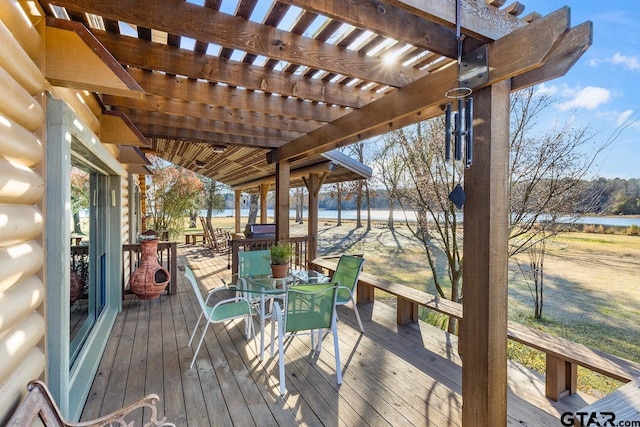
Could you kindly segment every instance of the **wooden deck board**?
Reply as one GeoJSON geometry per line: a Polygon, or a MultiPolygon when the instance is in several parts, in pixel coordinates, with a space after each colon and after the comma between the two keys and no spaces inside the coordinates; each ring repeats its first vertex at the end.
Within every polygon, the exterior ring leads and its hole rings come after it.
{"type": "MultiPolygon", "coordinates": [[[[279,396],[277,354],[272,360],[267,349],[264,361],[260,362],[253,342],[244,338],[244,321],[238,320],[226,325],[217,324],[210,327],[193,369],[188,369],[203,326],[197,333],[191,348],[186,346],[199,313],[197,301],[190,286],[179,271],[176,295],[164,296],[154,301],[125,300],[108,343],[83,414],[83,419],[94,418],[115,409],[144,394],[155,393],[160,394],[159,412],[179,426],[307,426],[338,425],[349,426],[414,425],[461,426],[461,362],[457,352],[457,338],[423,323],[415,325],[396,325],[395,309],[380,302],[361,305],[360,310],[366,332],[360,335],[353,311],[350,307],[339,307],[339,332],[343,379],[341,387],[336,383],[332,336],[325,336],[321,354],[312,355],[308,336],[298,337],[287,343],[286,356],[287,395],[279,396]]],[[[544,397],[544,383],[541,378],[518,365],[509,363],[508,425],[558,425],[559,415],[566,410],[575,410],[590,402],[579,397],[552,402],[544,397]]],[[[207,256],[208,252],[192,245],[178,245],[178,266],[186,263],[192,267],[204,290],[222,286],[221,278],[229,275],[226,256],[207,256]]]]}
{"type": "Polygon", "coordinates": [[[129,372],[132,365],[132,358],[133,344],[137,330],[140,304],[134,303],[126,313],[125,324],[123,328],[123,332],[120,336],[115,356],[115,361],[111,362],[112,367],[108,383],[104,395],[104,400],[100,411],[102,415],[119,409],[125,405],[124,398],[129,372]]]}
{"type": "Polygon", "coordinates": [[[102,403],[105,395],[105,391],[110,378],[119,342],[119,338],[123,332],[126,316],[122,314],[117,317],[112,329],[110,338],[107,342],[99,368],[92,385],[92,388],[88,396],[82,416],[84,420],[98,418],[101,414],[102,403]]]}
{"type": "MultiPolygon", "coordinates": [[[[230,413],[226,407],[220,385],[213,369],[199,370],[195,364],[193,369],[188,369],[193,356],[194,347],[187,347],[189,339],[195,325],[199,313],[195,312],[191,302],[192,290],[189,288],[182,292],[179,292],[180,304],[176,305],[175,317],[180,317],[180,329],[185,332],[180,334],[181,339],[177,343],[181,350],[180,367],[183,376],[185,396],[184,396],[186,416],[185,422],[195,419],[199,421],[199,425],[206,425],[208,419],[211,425],[233,425],[230,413]]],[[[206,345],[202,354],[208,354],[206,345]]],[[[197,331],[194,340],[200,339],[197,331]]]]}
{"type": "MultiPolygon", "coordinates": [[[[138,314],[137,323],[131,349],[131,366],[136,369],[130,369],[126,381],[126,386],[124,394],[124,402],[134,401],[145,394],[145,384],[146,380],[156,378],[161,372],[151,375],[147,375],[147,368],[150,374],[153,372],[152,367],[154,358],[147,359],[147,351],[149,347],[149,341],[154,335],[154,327],[149,328],[151,311],[156,311],[152,308],[159,304],[154,304],[149,301],[141,301],[138,307],[138,314]]],[[[142,423],[142,413],[136,412],[137,417],[131,419],[137,424],[142,423]]],[[[158,389],[157,383],[150,388],[153,389],[158,389]]]]}

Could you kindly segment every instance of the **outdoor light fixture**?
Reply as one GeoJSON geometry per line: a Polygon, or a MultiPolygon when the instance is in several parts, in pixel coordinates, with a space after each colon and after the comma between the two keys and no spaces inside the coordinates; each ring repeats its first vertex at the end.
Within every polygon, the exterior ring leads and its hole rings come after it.
{"type": "Polygon", "coordinates": [[[456,0],[456,33],[458,53],[458,75],[457,86],[449,90],[445,94],[446,98],[457,100],[457,111],[452,112],[452,103],[447,103],[445,107],[445,160],[451,160],[452,138],[454,143],[453,148],[453,156],[456,161],[464,160],[465,167],[468,168],[472,165],[473,157],[473,98],[470,97],[472,89],[463,85],[468,82],[462,78],[462,69],[463,65],[462,50],[464,36],[461,35],[460,22],[460,1],[456,0]]]}
{"type": "Polygon", "coordinates": [[[197,160],[195,163],[195,167],[200,169],[205,167],[207,165],[204,162],[200,161],[197,160]]]}
{"type": "Polygon", "coordinates": [[[213,152],[216,153],[223,153],[225,151],[226,147],[224,146],[213,146],[213,152]]]}

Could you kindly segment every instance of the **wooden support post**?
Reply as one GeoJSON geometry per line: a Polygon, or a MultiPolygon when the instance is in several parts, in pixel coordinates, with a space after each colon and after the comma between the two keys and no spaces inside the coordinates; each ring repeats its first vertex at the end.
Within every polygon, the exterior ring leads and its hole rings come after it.
{"type": "Polygon", "coordinates": [[[510,80],[506,80],[473,93],[476,116],[474,120],[474,163],[465,173],[465,182],[466,203],[464,207],[464,262],[463,268],[464,296],[464,326],[461,331],[463,366],[462,371],[462,392],[463,400],[462,423],[464,427],[492,427],[507,426],[507,322],[508,236],[508,196],[507,192],[509,153],[509,122],[510,80]]]}
{"type": "Polygon", "coordinates": [[[566,396],[573,394],[577,391],[577,365],[547,353],[546,358],[546,387],[545,394],[547,398],[557,401],[566,396]]]}
{"type": "Polygon", "coordinates": [[[242,191],[240,190],[236,190],[234,191],[235,213],[235,233],[240,233],[242,232],[241,227],[241,197],[242,191]]]}
{"type": "Polygon", "coordinates": [[[316,237],[307,249],[308,253],[308,259],[312,260],[316,258],[317,254],[318,217],[318,200],[319,192],[325,180],[327,174],[326,172],[321,176],[314,173],[309,174],[308,178],[302,177],[308,191],[308,235],[316,237]]]}
{"type": "Polygon", "coordinates": [[[140,228],[138,231],[140,233],[144,230],[146,230],[146,215],[147,211],[146,210],[147,200],[146,175],[139,175],[138,178],[139,179],[140,195],[140,228]]]}
{"type": "Polygon", "coordinates": [[[363,283],[359,282],[357,288],[357,299],[356,299],[358,303],[365,303],[374,302],[375,297],[374,292],[375,294],[375,287],[368,284],[363,283]]]}
{"type": "Polygon", "coordinates": [[[264,224],[268,223],[267,208],[267,199],[270,188],[270,183],[264,183],[259,185],[260,195],[260,224],[264,224]]]}
{"type": "Polygon", "coordinates": [[[276,190],[275,211],[276,233],[276,242],[285,242],[289,240],[289,207],[290,171],[290,162],[287,160],[276,163],[276,190]]]}
{"type": "Polygon", "coordinates": [[[403,324],[418,321],[418,304],[416,303],[401,297],[397,297],[397,324],[403,324]]]}

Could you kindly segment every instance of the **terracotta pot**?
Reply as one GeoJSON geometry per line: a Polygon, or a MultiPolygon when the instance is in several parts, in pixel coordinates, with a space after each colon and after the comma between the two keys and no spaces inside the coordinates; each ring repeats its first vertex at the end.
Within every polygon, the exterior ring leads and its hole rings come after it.
{"type": "Polygon", "coordinates": [[[288,268],[288,264],[273,264],[271,265],[272,273],[272,277],[275,278],[285,278],[287,274],[288,268]]]}
{"type": "Polygon", "coordinates": [[[132,274],[130,278],[130,290],[139,298],[143,300],[149,300],[157,298],[161,293],[165,291],[170,279],[169,272],[158,263],[157,256],[157,252],[158,240],[145,240],[141,242],[141,248],[140,263],[138,267],[132,274]]]}

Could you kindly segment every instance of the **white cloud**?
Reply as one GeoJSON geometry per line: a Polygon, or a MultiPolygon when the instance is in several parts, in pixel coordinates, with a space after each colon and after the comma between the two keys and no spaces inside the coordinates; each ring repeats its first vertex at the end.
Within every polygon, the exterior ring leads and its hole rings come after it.
{"type": "Polygon", "coordinates": [[[640,62],[637,57],[632,57],[626,56],[620,53],[615,53],[613,57],[609,61],[614,64],[622,64],[625,69],[632,70],[640,70],[640,62]]]}
{"type": "Polygon", "coordinates": [[[623,124],[626,121],[632,116],[633,112],[632,110],[628,109],[618,115],[616,122],[616,125],[619,126],[623,124]]]}
{"type": "Polygon", "coordinates": [[[551,96],[556,95],[559,91],[559,90],[558,86],[554,85],[548,85],[544,83],[542,83],[536,87],[536,94],[540,96],[547,95],[551,96]]]}
{"type": "Polygon", "coordinates": [[[587,86],[576,93],[572,99],[561,104],[559,107],[561,111],[567,110],[573,108],[583,108],[588,110],[592,110],[596,108],[600,105],[609,101],[611,95],[609,90],[599,87],[587,86]]]}

